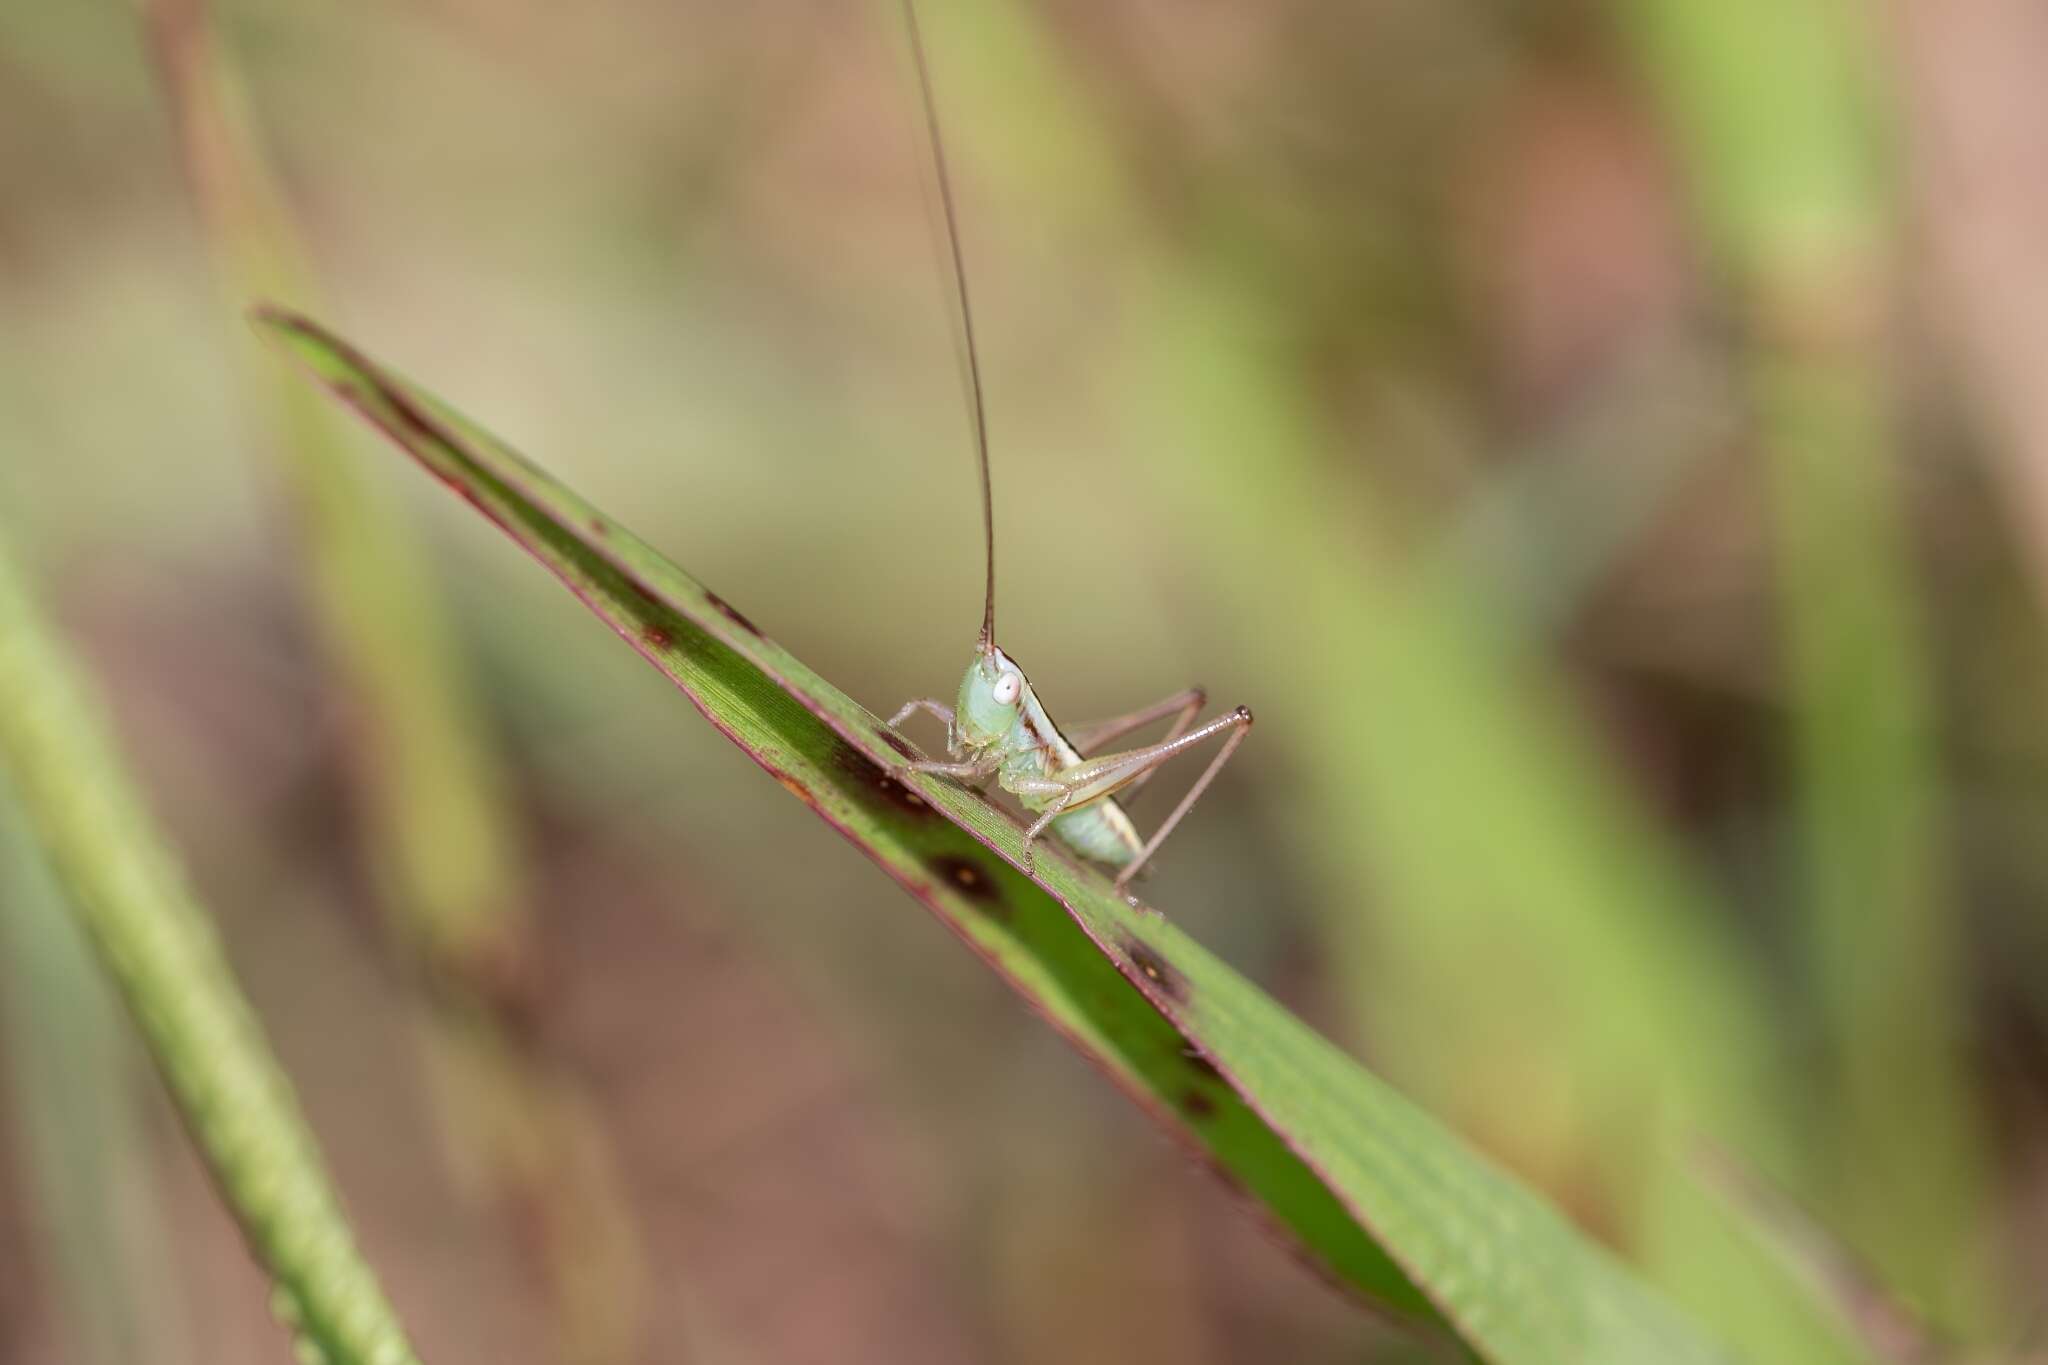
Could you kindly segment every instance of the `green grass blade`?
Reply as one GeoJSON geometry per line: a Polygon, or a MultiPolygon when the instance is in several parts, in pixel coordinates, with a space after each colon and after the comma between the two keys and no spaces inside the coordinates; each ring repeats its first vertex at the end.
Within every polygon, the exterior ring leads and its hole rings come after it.
{"type": "Polygon", "coordinates": [[[411,1365],[417,1358],[355,1243],[297,1101],[229,967],[214,930],[132,786],[80,678],[4,555],[0,553],[0,767],[11,779],[27,821],[149,1047],[161,1074],[252,1250],[275,1284],[274,1308],[304,1348],[300,1357],[335,1365],[411,1365]]]}
{"type": "Polygon", "coordinates": [[[1555,1213],[1179,931],[1111,896],[1105,876],[1047,855],[1032,880],[1021,875],[1021,833],[1009,815],[967,790],[902,768],[912,751],[870,712],[825,682],[723,601],[540,470],[452,411],[305,319],[270,310],[259,319],[334,392],[541,561],[626,641],[676,683],[711,722],[953,928],[1068,1037],[1255,1199],[1339,1280],[1409,1320],[1442,1322],[1484,1359],[1506,1365],[1630,1365],[1723,1360],[1688,1324],[1555,1213]]]}
{"type": "Polygon", "coordinates": [[[56,1335],[63,1358],[79,1365],[116,1365],[146,1359],[154,1365],[186,1365],[199,1359],[177,1279],[164,1273],[174,1254],[141,1059],[115,997],[28,835],[6,783],[0,780],[0,1059],[6,1083],[3,1106],[19,1137],[16,1147],[40,1265],[55,1299],[56,1335]]]}

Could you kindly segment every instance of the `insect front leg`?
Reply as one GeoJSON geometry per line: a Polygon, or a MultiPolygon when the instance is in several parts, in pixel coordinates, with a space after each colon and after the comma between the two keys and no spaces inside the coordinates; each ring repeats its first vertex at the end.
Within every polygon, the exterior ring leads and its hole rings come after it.
{"type": "MultiPolygon", "coordinates": [[[[948,752],[957,755],[961,749],[954,709],[937,700],[929,698],[914,698],[903,705],[887,723],[891,730],[899,729],[904,722],[919,710],[927,711],[946,725],[946,741],[948,752]]],[[[956,772],[949,775],[960,776],[964,774],[956,772]]]]}
{"type": "Polygon", "coordinates": [[[900,727],[907,719],[920,710],[928,712],[946,724],[950,733],[954,726],[955,716],[953,709],[933,698],[916,698],[907,702],[889,719],[888,726],[893,729],[900,727]]]}

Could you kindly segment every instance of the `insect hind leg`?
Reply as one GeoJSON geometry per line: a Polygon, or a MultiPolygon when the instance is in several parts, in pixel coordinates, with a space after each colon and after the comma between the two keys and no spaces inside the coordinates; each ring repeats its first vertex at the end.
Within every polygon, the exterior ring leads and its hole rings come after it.
{"type": "MultiPolygon", "coordinates": [[[[1134,860],[1120,871],[1113,884],[1113,891],[1120,896],[1126,895],[1129,883],[1150,860],[1157,850],[1204,793],[1244,739],[1254,722],[1249,708],[1240,705],[1227,717],[1212,723],[1184,740],[1168,741],[1159,747],[1166,751],[1158,756],[1158,762],[1180,751],[1184,745],[1228,729],[1228,737],[1209,765],[1145,844],[1134,860]]],[[[1147,776],[1158,767],[1156,762],[1141,776],[1147,776]]]]}
{"type": "MultiPolygon", "coordinates": [[[[1158,848],[1198,800],[1239,745],[1254,721],[1250,709],[1240,706],[1229,713],[1170,740],[1126,752],[1102,755],[1071,766],[1052,777],[1028,779],[1029,790],[1023,785],[1011,785],[1019,795],[1057,798],[1060,812],[1068,812],[1112,796],[1154,772],[1168,760],[1222,734],[1227,736],[1221,750],[1148,841],[1143,844],[1132,861],[1120,870],[1113,887],[1122,896],[1132,878],[1144,868],[1158,848]]],[[[1033,833],[1047,822],[1043,816],[1033,833]]]]}
{"type": "MultiPolygon", "coordinates": [[[[1160,742],[1169,745],[1185,733],[1207,701],[1206,689],[1193,686],[1136,711],[1076,728],[1072,742],[1084,755],[1107,742],[1169,715],[1175,718],[1160,742]]],[[[1126,794],[1133,794],[1147,782],[1158,769],[1153,766],[1131,781],[1125,789],[1126,794]]]]}

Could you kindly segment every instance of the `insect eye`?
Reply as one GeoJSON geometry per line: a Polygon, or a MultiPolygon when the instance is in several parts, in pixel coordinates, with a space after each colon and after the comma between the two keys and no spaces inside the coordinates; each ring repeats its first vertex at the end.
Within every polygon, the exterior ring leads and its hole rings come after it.
{"type": "Polygon", "coordinates": [[[997,703],[1007,706],[1016,702],[1020,696],[1022,685],[1021,675],[1013,672],[1006,672],[997,681],[992,690],[992,694],[997,703]]]}

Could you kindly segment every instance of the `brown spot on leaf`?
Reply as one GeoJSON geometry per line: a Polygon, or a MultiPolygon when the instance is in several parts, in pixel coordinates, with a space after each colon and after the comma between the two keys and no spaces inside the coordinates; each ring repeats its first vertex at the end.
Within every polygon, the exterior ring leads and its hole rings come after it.
{"type": "Polygon", "coordinates": [[[883,729],[881,733],[885,743],[907,761],[916,761],[920,756],[910,743],[892,730],[883,729]]]}
{"type": "Polygon", "coordinates": [[[1008,917],[1009,908],[989,871],[973,859],[951,854],[935,854],[926,859],[926,866],[941,882],[964,896],[986,912],[1001,917],[1008,917]]]}
{"type": "Polygon", "coordinates": [[[416,402],[396,384],[386,381],[380,370],[366,364],[363,368],[375,378],[377,393],[399,418],[401,422],[418,436],[451,449],[461,450],[460,444],[422,410],[416,402]]]}
{"type": "Polygon", "coordinates": [[[866,804],[923,820],[937,818],[937,813],[929,802],[858,749],[843,741],[838,741],[831,758],[831,766],[846,778],[849,789],[866,804]]]}
{"type": "Polygon", "coordinates": [[[1121,947],[1132,968],[1149,983],[1155,986],[1169,999],[1184,1004],[1190,992],[1185,977],[1153,949],[1135,938],[1127,936],[1121,940],[1121,947]]]}
{"type": "Polygon", "coordinates": [[[1221,1073],[1207,1057],[1191,1048],[1184,1048],[1182,1053],[1190,1069],[1206,1082],[1219,1085],[1227,1084],[1221,1073]]]}
{"type": "Polygon", "coordinates": [[[777,781],[798,798],[815,809],[818,804],[816,794],[804,783],[790,774],[778,770],[771,772],[777,781]]]}
{"type": "Polygon", "coordinates": [[[607,522],[599,517],[591,517],[588,522],[588,529],[591,534],[601,539],[609,536],[610,528],[607,522]]]}
{"type": "Polygon", "coordinates": [[[1189,1118],[1199,1121],[1213,1117],[1217,1111],[1217,1105],[1211,1097],[1197,1089],[1189,1088],[1181,1093],[1178,1100],[1179,1107],[1189,1118]]]}
{"type": "Polygon", "coordinates": [[[717,594],[706,589],[705,594],[711,606],[730,621],[742,629],[757,637],[761,635],[760,630],[744,615],[717,594]]]}
{"type": "Polygon", "coordinates": [[[684,656],[701,662],[711,641],[701,628],[667,608],[650,603],[654,609],[636,612],[630,628],[642,645],[655,652],[684,656]]]}

